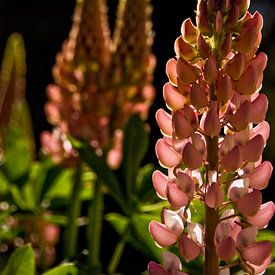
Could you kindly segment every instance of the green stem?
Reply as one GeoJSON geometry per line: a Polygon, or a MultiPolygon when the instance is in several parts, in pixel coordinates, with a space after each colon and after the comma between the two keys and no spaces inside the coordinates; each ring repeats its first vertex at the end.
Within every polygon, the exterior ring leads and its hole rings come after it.
{"type": "Polygon", "coordinates": [[[115,273],[118,266],[120,262],[121,257],[125,248],[126,242],[126,235],[128,234],[128,230],[117,244],[116,246],[113,254],[107,269],[108,273],[111,274],[115,273]]]}
{"type": "Polygon", "coordinates": [[[66,235],[65,249],[64,253],[66,258],[70,258],[74,257],[76,253],[78,236],[78,231],[77,218],[78,218],[80,214],[81,202],[80,200],[81,182],[82,166],[81,161],[79,161],[76,168],[74,178],[74,183],[70,201],[71,203],[68,215],[68,225],[66,235]]]}
{"type": "Polygon", "coordinates": [[[104,204],[104,194],[102,190],[101,182],[98,178],[95,183],[93,199],[90,206],[89,211],[89,224],[87,230],[87,236],[89,252],[88,263],[88,268],[89,274],[98,274],[101,268],[100,258],[100,254],[101,236],[103,216],[104,204]]]}

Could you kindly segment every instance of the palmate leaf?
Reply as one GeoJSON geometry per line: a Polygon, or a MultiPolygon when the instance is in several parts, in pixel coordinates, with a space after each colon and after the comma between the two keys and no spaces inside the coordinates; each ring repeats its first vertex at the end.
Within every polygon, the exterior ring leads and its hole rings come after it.
{"type": "Polygon", "coordinates": [[[35,275],[35,263],[34,254],[33,250],[30,245],[29,245],[22,247],[15,250],[10,257],[6,266],[4,270],[1,274],[2,275],[35,275]]]}

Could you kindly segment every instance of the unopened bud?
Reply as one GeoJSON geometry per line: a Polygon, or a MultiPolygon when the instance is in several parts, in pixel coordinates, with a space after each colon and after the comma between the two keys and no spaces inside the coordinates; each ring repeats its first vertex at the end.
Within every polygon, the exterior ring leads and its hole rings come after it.
{"type": "Polygon", "coordinates": [[[235,87],[236,90],[239,94],[244,95],[250,95],[254,93],[256,89],[256,87],[258,80],[258,75],[253,65],[249,65],[246,70],[241,77],[237,83],[235,87]]]}
{"type": "Polygon", "coordinates": [[[243,16],[248,9],[250,5],[250,0],[235,0],[235,6],[236,4],[239,8],[239,11],[240,17],[243,16]]]}
{"type": "Polygon", "coordinates": [[[200,246],[194,241],[185,234],[183,234],[180,239],[179,242],[179,252],[182,257],[188,262],[195,259],[196,258],[200,255],[201,251],[200,246]]]}
{"type": "Polygon", "coordinates": [[[192,144],[193,143],[188,142],[184,147],[182,155],[183,161],[188,169],[191,170],[193,170],[197,169],[202,165],[203,161],[202,157],[192,144]]]}
{"type": "Polygon", "coordinates": [[[214,56],[212,55],[206,60],[204,68],[204,76],[206,80],[210,85],[214,83],[217,79],[218,75],[218,70],[216,60],[214,56]]]}
{"type": "Polygon", "coordinates": [[[240,107],[236,112],[236,113],[232,115],[228,115],[228,120],[233,127],[238,130],[243,130],[246,128],[250,121],[250,119],[251,103],[247,100],[243,102],[240,107]]]}
{"type": "Polygon", "coordinates": [[[206,42],[204,38],[201,34],[198,36],[198,40],[197,42],[198,46],[198,50],[200,55],[203,59],[205,59],[210,56],[210,51],[211,51],[209,46],[207,42],[206,42]]]}
{"type": "Polygon", "coordinates": [[[259,160],[263,152],[265,144],[265,142],[262,136],[263,135],[258,134],[241,147],[242,154],[243,156],[243,160],[246,160],[250,162],[255,162],[259,160]]]}
{"type": "Polygon", "coordinates": [[[177,72],[178,76],[183,83],[185,84],[189,84],[196,81],[198,76],[198,74],[196,68],[181,57],[181,58],[178,59],[177,64],[177,72]]]}
{"type": "Polygon", "coordinates": [[[232,46],[232,34],[230,33],[228,33],[225,37],[221,47],[221,53],[223,57],[225,57],[230,53],[232,46]]]}
{"type": "Polygon", "coordinates": [[[193,60],[196,55],[197,55],[196,50],[196,49],[189,44],[183,40],[182,36],[181,36],[176,39],[174,47],[176,55],[179,57],[183,57],[186,61],[190,61],[193,60]]]}
{"type": "Polygon", "coordinates": [[[184,39],[185,40],[190,43],[195,43],[197,39],[198,33],[196,28],[193,24],[190,18],[187,19],[183,21],[181,28],[181,32],[184,39]]]}
{"type": "Polygon", "coordinates": [[[226,23],[226,27],[230,29],[234,29],[236,26],[239,19],[239,7],[236,5],[232,5],[230,10],[228,16],[226,23]]]}
{"type": "Polygon", "coordinates": [[[255,29],[256,32],[260,32],[263,26],[263,19],[262,15],[258,12],[255,12],[252,17],[244,22],[243,27],[242,25],[243,30],[247,30],[251,28],[255,29]]]}
{"type": "Polygon", "coordinates": [[[246,62],[245,56],[241,53],[238,53],[238,54],[234,56],[234,58],[230,60],[226,66],[226,73],[234,80],[239,80],[244,71],[245,70],[246,62]]]}
{"type": "Polygon", "coordinates": [[[236,145],[230,152],[223,157],[221,161],[221,165],[224,169],[228,171],[232,171],[232,172],[237,170],[241,167],[242,161],[242,157],[241,150],[239,145],[236,145]]]}
{"type": "Polygon", "coordinates": [[[200,86],[198,83],[194,82],[191,87],[190,95],[190,99],[193,106],[194,106],[198,109],[200,109],[207,106],[208,104],[208,99],[206,93],[200,86]]]}
{"type": "Polygon", "coordinates": [[[248,53],[253,50],[255,46],[257,46],[258,35],[258,31],[256,29],[252,28],[251,28],[246,31],[242,32],[241,33],[235,45],[235,50],[242,53],[248,53]]]}
{"type": "Polygon", "coordinates": [[[210,36],[212,31],[207,18],[206,10],[202,10],[198,13],[197,18],[197,25],[200,32],[204,35],[210,36]]]}
{"type": "Polygon", "coordinates": [[[225,76],[224,74],[218,84],[218,86],[216,90],[216,96],[218,101],[224,104],[231,98],[233,93],[233,89],[231,80],[229,76],[225,74],[225,76]]]}
{"type": "Polygon", "coordinates": [[[222,190],[220,186],[217,182],[213,182],[209,188],[205,196],[205,202],[208,207],[212,208],[216,208],[220,206],[223,202],[224,198],[224,195],[222,190]]]}
{"type": "Polygon", "coordinates": [[[220,35],[222,32],[223,24],[223,20],[222,15],[220,10],[219,9],[216,15],[215,24],[215,29],[217,34],[220,35]]]}
{"type": "Polygon", "coordinates": [[[189,201],[189,199],[188,195],[176,186],[177,185],[171,182],[168,182],[166,190],[166,195],[169,202],[172,206],[174,208],[179,208],[187,205],[189,201]]]}
{"type": "Polygon", "coordinates": [[[212,106],[211,106],[209,111],[206,114],[204,119],[204,117],[201,119],[202,127],[204,130],[205,134],[212,137],[214,136],[218,136],[220,132],[221,128],[220,123],[219,116],[217,112],[217,102],[213,102],[212,106]]]}
{"type": "Polygon", "coordinates": [[[210,13],[215,13],[217,8],[216,0],[207,0],[207,11],[210,13]]]}
{"type": "Polygon", "coordinates": [[[173,118],[172,118],[175,135],[178,139],[184,139],[190,137],[194,131],[194,130],[191,124],[186,120],[184,112],[184,109],[176,111],[173,115],[173,118]]]}
{"type": "Polygon", "coordinates": [[[221,10],[223,14],[226,14],[229,10],[230,4],[230,0],[222,0],[221,3],[221,10]]]}
{"type": "Polygon", "coordinates": [[[255,215],[256,213],[259,209],[262,203],[262,196],[260,191],[255,189],[252,192],[248,193],[238,200],[237,205],[237,209],[242,213],[246,215],[251,216],[255,215]]]}

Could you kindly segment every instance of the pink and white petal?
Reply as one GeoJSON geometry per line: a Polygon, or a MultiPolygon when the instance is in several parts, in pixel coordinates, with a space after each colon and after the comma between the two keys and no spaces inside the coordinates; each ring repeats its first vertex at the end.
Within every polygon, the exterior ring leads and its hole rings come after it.
{"type": "Polygon", "coordinates": [[[223,269],[219,271],[219,275],[230,275],[230,268],[223,268],[223,269]]]}
{"type": "Polygon", "coordinates": [[[184,227],[183,222],[179,215],[175,212],[168,209],[164,208],[162,212],[162,216],[165,224],[167,228],[168,229],[175,233],[179,236],[182,234],[184,227]]]}
{"type": "Polygon", "coordinates": [[[167,184],[169,180],[169,178],[161,172],[158,170],[157,170],[153,172],[152,179],[153,185],[156,192],[158,196],[162,199],[167,199],[166,194],[166,190],[167,184]]]}
{"type": "Polygon", "coordinates": [[[252,192],[248,193],[238,200],[237,205],[237,209],[242,213],[246,215],[251,216],[255,215],[259,209],[262,203],[262,195],[260,191],[256,189],[255,188],[252,192]]]}
{"type": "Polygon", "coordinates": [[[167,269],[168,273],[170,270],[177,271],[181,270],[182,269],[182,265],[180,259],[174,254],[168,251],[164,251],[162,254],[162,264],[166,271],[167,269]]]}
{"type": "Polygon", "coordinates": [[[269,257],[267,257],[263,263],[264,264],[258,265],[254,265],[251,263],[250,262],[250,266],[252,266],[254,270],[255,274],[256,275],[258,275],[263,274],[263,273],[270,264],[272,260],[272,256],[270,253],[269,257]]]}
{"type": "Polygon", "coordinates": [[[250,226],[252,227],[248,227],[241,230],[237,237],[236,244],[239,251],[240,249],[240,251],[244,249],[251,244],[252,244],[256,242],[256,236],[258,232],[258,230],[257,226],[250,226]]]}
{"type": "Polygon", "coordinates": [[[162,139],[159,139],[156,144],[156,154],[159,160],[161,165],[165,168],[171,168],[177,166],[181,161],[181,155],[176,152],[171,146],[162,139]]]}
{"type": "Polygon", "coordinates": [[[150,261],[147,268],[148,268],[149,275],[169,275],[167,271],[160,265],[153,261],[150,261]]]}
{"type": "Polygon", "coordinates": [[[159,127],[161,131],[164,135],[172,136],[173,129],[172,128],[172,119],[171,115],[167,113],[167,112],[162,109],[159,109],[156,113],[156,120],[159,127]]]}
{"type": "Polygon", "coordinates": [[[190,198],[192,198],[194,194],[195,190],[195,186],[193,181],[191,177],[186,173],[182,172],[178,172],[177,175],[177,179],[176,183],[181,190],[185,193],[187,193],[190,198]]]}
{"type": "Polygon", "coordinates": [[[226,261],[230,261],[236,254],[237,252],[235,242],[232,237],[229,236],[221,242],[217,244],[216,245],[216,253],[218,257],[226,261]]]}
{"type": "Polygon", "coordinates": [[[270,257],[272,250],[272,246],[271,242],[267,241],[264,241],[260,242],[254,243],[245,248],[241,251],[241,255],[243,259],[255,265],[261,265],[270,257]]]}
{"type": "Polygon", "coordinates": [[[149,225],[149,231],[151,234],[157,245],[164,247],[170,246],[176,243],[177,241],[177,235],[173,232],[171,230],[167,229],[166,225],[160,223],[155,221],[151,221],[149,225]]]}
{"type": "Polygon", "coordinates": [[[271,201],[263,204],[262,204],[257,212],[254,216],[248,216],[246,217],[246,221],[252,225],[254,225],[260,228],[265,228],[268,224],[269,222],[272,218],[274,214],[275,208],[274,203],[271,201]]]}
{"type": "Polygon", "coordinates": [[[220,243],[225,239],[231,235],[232,227],[229,222],[220,222],[217,226],[215,232],[214,241],[216,246],[219,242],[220,243]]]}
{"type": "Polygon", "coordinates": [[[239,179],[234,181],[233,181],[231,185],[229,187],[228,192],[228,196],[232,202],[233,201],[235,203],[246,194],[248,193],[247,179],[239,179]]]}
{"type": "Polygon", "coordinates": [[[190,223],[189,221],[188,226],[188,235],[192,240],[201,245],[203,244],[203,228],[201,224],[197,223],[190,223]]]}
{"type": "Polygon", "coordinates": [[[217,182],[213,182],[209,188],[206,194],[205,198],[205,202],[208,207],[212,208],[216,208],[220,206],[223,203],[224,199],[224,195],[222,190],[220,186],[217,182]]]}
{"type": "Polygon", "coordinates": [[[179,251],[180,255],[184,257],[184,258],[187,262],[193,260],[199,256],[201,252],[201,250],[200,246],[185,234],[183,234],[179,241],[179,251]]]}

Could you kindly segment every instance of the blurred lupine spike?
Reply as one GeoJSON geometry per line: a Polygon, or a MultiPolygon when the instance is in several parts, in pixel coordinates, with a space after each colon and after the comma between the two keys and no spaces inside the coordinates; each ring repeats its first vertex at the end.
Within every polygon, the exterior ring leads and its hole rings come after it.
{"type": "MultiPolygon", "coordinates": [[[[260,190],[266,188],[271,177],[273,167],[269,161],[262,162],[262,154],[270,133],[269,124],[264,121],[268,107],[268,98],[260,93],[267,56],[263,53],[256,54],[260,42],[263,20],[261,15],[257,12],[252,15],[247,11],[250,0],[198,0],[197,11],[197,26],[193,26],[190,18],[184,21],[181,28],[182,35],[176,39],[175,46],[176,59],[170,59],[167,64],[166,71],[169,81],[164,86],[163,96],[170,114],[161,109],[156,113],[157,122],[165,137],[156,143],[156,153],[161,165],[169,170],[167,176],[158,171],[153,173],[153,185],[160,198],[167,200],[170,206],[161,212],[169,213],[170,221],[163,219],[161,224],[153,220],[149,226],[153,238],[157,244],[167,247],[178,245],[177,255],[181,255],[186,261],[195,260],[202,252],[204,256],[204,275],[230,274],[230,267],[239,264],[244,271],[250,274],[262,274],[271,262],[271,243],[267,241],[256,242],[256,237],[258,230],[266,227],[274,214],[275,207],[273,202],[263,203],[260,190]],[[204,203],[205,213],[200,241],[194,237],[196,233],[192,221],[183,214],[196,209],[193,202],[204,203]],[[179,227],[181,217],[184,228],[179,227]]],[[[150,274],[157,274],[157,270],[167,274],[174,274],[163,266],[151,262],[148,267],[150,274]]],[[[184,265],[181,272],[186,271],[184,265]]]]}
{"type": "MultiPolygon", "coordinates": [[[[59,153],[64,153],[64,160],[75,156],[75,151],[65,149],[65,144],[69,143],[66,135],[70,134],[77,139],[85,140],[100,154],[105,153],[109,154],[106,158],[110,165],[114,169],[119,167],[122,157],[121,151],[122,147],[123,133],[118,137],[115,133],[121,131],[132,114],[138,113],[143,120],[147,119],[148,112],[154,98],[155,91],[151,84],[155,65],[155,58],[151,51],[153,39],[151,16],[152,7],[149,0],[120,0],[117,18],[113,39],[111,39],[107,13],[106,0],[78,0],[76,6],[69,38],[64,42],[61,52],[57,55],[53,73],[55,85],[48,85],[48,93],[49,101],[46,105],[45,109],[49,122],[58,128],[59,137],[47,138],[47,144],[42,149],[45,153],[50,154],[50,141],[60,144],[59,153]]],[[[57,159],[61,162],[60,154],[57,159]]]]}

